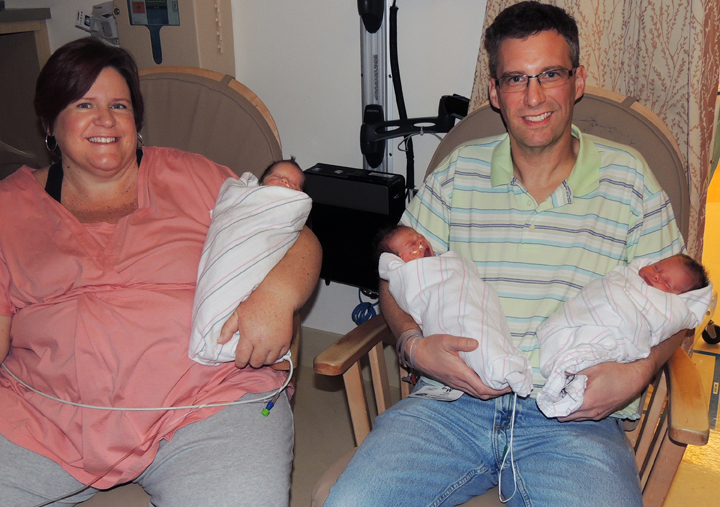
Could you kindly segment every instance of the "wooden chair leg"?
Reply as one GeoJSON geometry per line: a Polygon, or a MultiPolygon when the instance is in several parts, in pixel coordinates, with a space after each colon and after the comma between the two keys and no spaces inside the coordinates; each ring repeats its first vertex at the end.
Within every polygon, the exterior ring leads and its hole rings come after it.
{"type": "Polygon", "coordinates": [[[371,369],[372,378],[378,413],[378,415],[382,413],[392,405],[390,394],[388,376],[384,352],[383,342],[380,342],[368,352],[371,369]]]}
{"type": "Polygon", "coordinates": [[[644,489],[643,502],[645,507],[662,507],[668,494],[674,478],[682,460],[686,447],[686,445],[673,442],[666,433],[654,464],[655,469],[650,475],[644,489]]]}
{"type": "Polygon", "coordinates": [[[367,399],[364,391],[360,361],[353,364],[343,375],[344,383],[348,399],[349,408],[356,442],[356,446],[361,445],[365,438],[369,433],[371,429],[370,418],[367,407],[367,399]]]}

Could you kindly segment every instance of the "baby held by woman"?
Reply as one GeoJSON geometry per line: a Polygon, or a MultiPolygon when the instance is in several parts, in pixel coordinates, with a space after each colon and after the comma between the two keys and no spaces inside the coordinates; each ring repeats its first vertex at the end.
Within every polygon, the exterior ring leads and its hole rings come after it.
{"type": "Polygon", "coordinates": [[[304,172],[292,158],[270,164],[259,180],[248,171],[238,179],[230,178],[222,186],[212,213],[212,220],[202,253],[193,308],[193,322],[188,357],[202,364],[214,365],[235,360],[239,336],[237,332],[228,340],[220,340],[221,328],[238,305],[247,298],[295,242],[309,215],[312,201],[303,191],[305,182],[304,172]]]}

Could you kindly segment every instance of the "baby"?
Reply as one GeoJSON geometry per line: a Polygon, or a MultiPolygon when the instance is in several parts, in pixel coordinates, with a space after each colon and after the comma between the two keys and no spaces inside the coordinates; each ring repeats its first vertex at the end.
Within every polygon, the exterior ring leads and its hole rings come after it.
{"type": "Polygon", "coordinates": [[[537,404],[547,417],[559,417],[568,415],[582,406],[587,377],[576,373],[607,360],[625,363],[648,357],[651,348],[682,330],[699,326],[712,298],[712,288],[704,268],[687,255],[679,254],[654,262],[650,259],[636,259],[627,266],[618,266],[605,276],[588,283],[580,292],[564,303],[562,310],[551,315],[536,331],[540,346],[541,372],[548,380],[537,397],[537,404]]]}
{"type": "Polygon", "coordinates": [[[309,215],[312,201],[303,191],[305,180],[304,174],[293,157],[291,159],[272,163],[263,173],[259,182],[255,176],[247,172],[238,179],[230,178],[222,186],[217,199],[200,261],[193,311],[193,320],[189,348],[189,357],[202,364],[211,365],[234,361],[240,334],[236,332],[228,342],[219,343],[221,328],[240,303],[246,299],[295,242],[309,215]]]}
{"type": "Polygon", "coordinates": [[[267,167],[262,174],[259,180],[259,185],[266,186],[283,186],[298,191],[305,191],[305,178],[304,173],[300,167],[292,156],[289,160],[285,160],[274,162],[267,167]]]}
{"type": "Polygon", "coordinates": [[[508,325],[496,293],[490,285],[484,282],[472,261],[462,258],[450,251],[435,257],[432,247],[425,237],[408,226],[397,226],[384,235],[378,245],[380,277],[388,281],[390,292],[401,309],[410,314],[422,330],[424,335],[443,334],[473,338],[479,342],[478,348],[470,352],[460,352],[460,356],[478,375],[487,386],[500,390],[510,386],[514,392],[524,397],[532,391],[532,369],[527,358],[513,345],[508,325]]]}

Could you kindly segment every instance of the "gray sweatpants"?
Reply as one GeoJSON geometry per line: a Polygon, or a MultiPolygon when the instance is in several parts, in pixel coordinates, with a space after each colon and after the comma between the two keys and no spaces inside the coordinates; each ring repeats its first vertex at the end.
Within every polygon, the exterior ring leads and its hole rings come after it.
{"type": "MultiPolygon", "coordinates": [[[[178,430],[170,441],[162,440],[155,460],[135,481],[151,496],[151,507],[193,507],[211,505],[215,507],[260,506],[288,506],[294,437],[293,417],[286,394],[283,392],[267,418],[260,415],[265,403],[253,403],[227,407],[207,419],[193,423],[178,430]]],[[[5,507],[33,507],[79,489],[83,486],[53,461],[12,443],[0,435],[0,503],[5,507]]],[[[98,490],[90,488],[70,498],[51,504],[55,506],[75,505],[92,497],[98,490]]],[[[242,399],[262,397],[262,394],[248,394],[242,399]]]]}

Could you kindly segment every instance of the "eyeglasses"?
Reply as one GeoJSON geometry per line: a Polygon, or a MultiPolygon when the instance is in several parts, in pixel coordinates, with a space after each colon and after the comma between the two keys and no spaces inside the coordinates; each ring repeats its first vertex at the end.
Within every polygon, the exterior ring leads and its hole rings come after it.
{"type": "Polygon", "coordinates": [[[529,86],[530,79],[535,78],[538,80],[538,84],[544,88],[551,88],[560,86],[566,84],[577,68],[570,69],[562,68],[554,68],[532,76],[517,74],[503,76],[495,80],[495,84],[501,92],[517,92],[522,91],[529,86]]]}

